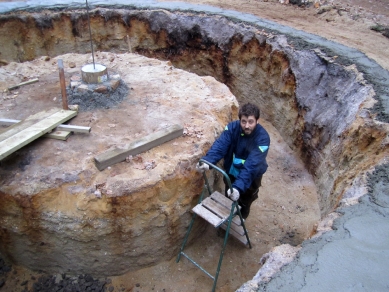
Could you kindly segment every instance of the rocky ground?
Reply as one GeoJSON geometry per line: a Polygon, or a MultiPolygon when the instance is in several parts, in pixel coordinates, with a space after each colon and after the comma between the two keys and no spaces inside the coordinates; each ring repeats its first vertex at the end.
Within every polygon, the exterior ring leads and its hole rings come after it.
{"type": "MultiPolygon", "coordinates": [[[[358,49],[377,62],[384,68],[389,69],[389,39],[381,28],[389,25],[389,4],[383,0],[340,0],[328,2],[321,1],[320,6],[299,6],[288,4],[281,4],[277,1],[270,1],[198,0],[186,2],[211,5],[253,14],[283,24],[312,33],[320,35],[326,38],[358,49]]],[[[15,266],[11,269],[4,263],[0,272],[0,291],[22,291],[28,289],[32,291],[50,291],[48,290],[33,290],[40,282],[57,283],[55,287],[61,289],[60,284],[79,283],[84,279],[86,283],[95,283],[97,288],[112,291],[200,291],[199,287],[211,281],[186,263],[181,262],[177,265],[174,258],[157,266],[148,268],[121,276],[98,280],[92,279],[87,275],[83,275],[79,278],[73,278],[62,275],[49,276],[31,271],[15,266]]],[[[289,220],[297,214],[301,215],[300,223],[308,219],[303,217],[306,206],[296,205],[284,200],[281,195],[277,198],[268,197],[268,201],[257,202],[254,205],[255,211],[262,215],[254,221],[248,222],[249,230],[253,237],[254,246],[262,246],[254,252],[259,257],[248,264],[253,255],[253,251],[243,250],[239,244],[233,243],[227,252],[219,281],[218,291],[232,291],[236,289],[244,282],[251,279],[260,266],[259,259],[261,254],[266,253],[271,246],[270,241],[275,241],[279,244],[286,243],[295,244],[294,240],[296,232],[289,220]],[[285,211],[285,217],[279,221],[273,219],[272,214],[285,211]],[[275,229],[280,231],[276,237],[271,237],[275,229]],[[239,268],[245,266],[244,270],[239,268]]],[[[300,182],[305,180],[307,185],[296,184],[296,190],[302,190],[306,194],[315,192],[309,176],[303,169],[300,162],[293,155],[272,126],[262,121],[271,134],[273,140],[278,142],[273,153],[269,158],[270,167],[262,189],[262,193],[288,193],[287,188],[282,189],[282,185],[289,185],[298,177],[300,182]],[[274,187],[274,181],[280,182],[274,187]]],[[[192,248],[193,253],[201,253],[206,245],[206,254],[214,254],[218,247],[216,240],[209,238],[215,238],[214,230],[207,230],[206,236],[199,243],[200,249],[192,248]]],[[[56,291],[53,285],[52,291],[56,291]]]]}

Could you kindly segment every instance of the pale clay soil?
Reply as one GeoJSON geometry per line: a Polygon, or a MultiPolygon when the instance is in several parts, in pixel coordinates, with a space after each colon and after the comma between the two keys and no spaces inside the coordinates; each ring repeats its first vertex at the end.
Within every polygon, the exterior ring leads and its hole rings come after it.
{"type": "MultiPolygon", "coordinates": [[[[291,151],[275,128],[264,120],[259,121],[268,131],[271,136],[272,143],[268,158],[269,168],[263,180],[263,186],[260,190],[260,198],[253,204],[252,213],[246,222],[253,248],[249,249],[233,239],[229,240],[219,278],[217,291],[233,291],[252,278],[261,266],[259,262],[261,256],[279,243],[293,243],[294,239],[300,236],[308,237],[314,224],[319,218],[319,210],[315,202],[316,190],[311,176],[304,168],[301,162],[291,151]]],[[[317,8],[281,4],[273,0],[266,2],[261,1],[211,0],[185,1],[187,2],[211,5],[253,14],[263,18],[309,32],[360,50],[385,68],[389,70],[389,39],[370,29],[373,24],[389,25],[389,3],[385,0],[338,0],[327,3],[338,8],[322,14],[317,13],[317,8]]],[[[170,261],[134,272],[130,272],[121,276],[111,277],[115,291],[211,291],[212,280],[183,258],[177,265],[173,257],[170,261]]],[[[190,254],[212,274],[215,272],[222,242],[215,229],[209,227],[203,236],[195,241],[185,250],[190,254]]],[[[39,98],[53,101],[53,96],[60,97],[57,76],[56,65],[40,73],[39,87],[46,89],[40,92],[39,98]]],[[[32,285],[31,275],[38,278],[40,274],[15,265],[7,278],[5,286],[0,291],[21,291],[25,288],[19,285],[25,280],[29,280],[28,287],[32,285]]],[[[17,102],[10,106],[13,100],[0,101],[0,116],[11,118],[12,111],[31,110],[28,106],[16,106],[17,102]]],[[[36,84],[18,90],[18,99],[28,101],[38,97],[32,92],[38,88],[36,84]]],[[[1,91],[9,84],[18,82],[16,76],[9,74],[1,77],[0,83],[1,91]]],[[[33,62],[34,68],[38,68],[44,59],[33,62]]],[[[125,69],[121,68],[121,74],[126,74],[125,69]]],[[[21,68],[14,65],[13,71],[21,68]]],[[[23,66],[28,66],[30,62],[26,62],[23,66]]],[[[71,77],[68,72],[66,78],[71,77]]],[[[72,55],[72,60],[77,57],[72,55]]]]}

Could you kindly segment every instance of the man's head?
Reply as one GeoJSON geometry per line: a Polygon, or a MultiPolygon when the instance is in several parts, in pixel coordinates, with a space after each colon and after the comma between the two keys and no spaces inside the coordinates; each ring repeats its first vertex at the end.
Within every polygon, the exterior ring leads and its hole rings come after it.
{"type": "Polygon", "coordinates": [[[259,108],[255,105],[250,103],[245,103],[239,110],[239,114],[240,123],[242,130],[246,135],[250,135],[256,127],[258,120],[260,116],[260,112],[259,108]]]}

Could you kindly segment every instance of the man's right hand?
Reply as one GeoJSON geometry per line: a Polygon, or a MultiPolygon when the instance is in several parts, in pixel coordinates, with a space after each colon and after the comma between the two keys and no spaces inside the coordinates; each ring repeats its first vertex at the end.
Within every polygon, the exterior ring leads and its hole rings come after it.
{"type": "Polygon", "coordinates": [[[230,199],[234,201],[240,200],[239,199],[240,195],[238,190],[234,188],[233,189],[232,193],[230,189],[227,190],[227,194],[230,199]]]}
{"type": "Polygon", "coordinates": [[[204,172],[207,170],[209,170],[209,165],[205,163],[201,163],[201,165],[199,161],[196,165],[196,171],[203,173],[204,172]]]}

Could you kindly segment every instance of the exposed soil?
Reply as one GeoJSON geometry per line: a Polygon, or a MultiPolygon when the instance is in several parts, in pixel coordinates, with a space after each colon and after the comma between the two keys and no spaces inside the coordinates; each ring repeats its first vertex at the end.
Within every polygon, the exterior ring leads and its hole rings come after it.
{"type": "MultiPolygon", "coordinates": [[[[300,161],[292,152],[272,125],[261,119],[261,124],[268,130],[272,140],[272,147],[268,158],[269,168],[263,180],[263,186],[260,190],[260,199],[253,204],[252,214],[246,222],[253,246],[251,250],[232,239],[228,244],[219,278],[217,291],[233,291],[246,281],[250,280],[260,267],[259,258],[275,245],[284,243],[297,244],[312,231],[308,222],[313,222],[318,219],[319,211],[315,200],[316,190],[312,180],[300,161]]],[[[385,26],[389,25],[389,3],[384,0],[338,0],[327,3],[333,9],[319,14],[320,8],[281,4],[277,1],[233,0],[195,0],[186,2],[211,5],[245,12],[312,33],[320,35],[326,38],[358,49],[376,61],[384,68],[389,69],[389,38],[370,28],[377,24],[385,26]]],[[[184,258],[177,264],[174,258],[158,265],[120,276],[111,277],[104,288],[114,287],[114,291],[209,291],[212,286],[212,281],[184,258]]],[[[58,85],[56,66],[40,70],[40,83],[21,88],[16,95],[5,95],[0,108],[1,116],[17,119],[25,117],[27,112],[40,110],[40,105],[55,102],[60,96],[58,85]],[[33,105],[18,102],[23,99],[27,101],[33,99],[33,105]]],[[[215,229],[209,227],[204,235],[187,248],[187,253],[192,255],[211,272],[216,271],[217,260],[222,242],[215,229]]],[[[32,288],[34,283],[42,274],[13,265],[11,272],[4,272],[5,283],[0,291],[21,291],[32,288]]],[[[2,87],[22,81],[22,76],[17,76],[16,69],[5,76],[1,76],[2,87]]],[[[34,62],[34,69],[38,68],[40,62],[34,62]]],[[[28,66],[30,62],[26,62],[24,66],[28,66]]]]}
{"type": "MultiPolygon", "coordinates": [[[[240,1],[228,0],[192,0],[183,2],[210,5],[225,9],[234,10],[250,14],[304,31],[324,37],[328,39],[359,50],[377,62],[385,69],[389,69],[389,38],[371,28],[378,25],[386,27],[389,27],[389,3],[385,0],[337,0],[329,1],[321,0],[318,9],[312,4],[305,6],[300,6],[288,4],[282,4],[277,0],[244,0],[240,1]]],[[[159,2],[175,2],[168,0],[159,0],[159,2]]]]}

